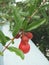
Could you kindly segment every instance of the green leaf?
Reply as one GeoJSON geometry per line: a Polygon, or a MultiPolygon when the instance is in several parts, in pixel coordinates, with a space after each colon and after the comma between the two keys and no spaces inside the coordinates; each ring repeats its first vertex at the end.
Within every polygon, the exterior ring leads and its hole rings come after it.
{"type": "Polygon", "coordinates": [[[15,8],[13,8],[13,11],[14,19],[17,25],[18,20],[19,22],[19,17],[20,17],[17,9],[15,8]]]}
{"type": "Polygon", "coordinates": [[[22,26],[23,21],[19,21],[15,27],[14,26],[13,34],[14,38],[16,35],[20,30],[22,26]]]}
{"type": "Polygon", "coordinates": [[[0,51],[0,55],[3,56],[3,52],[0,51]]]}
{"type": "Polygon", "coordinates": [[[11,39],[9,37],[5,36],[6,40],[9,41],[11,39]]]}
{"type": "Polygon", "coordinates": [[[20,49],[13,47],[8,47],[8,48],[11,52],[15,52],[15,54],[19,56],[23,59],[24,59],[24,55],[22,51],[20,49]]]}
{"type": "Polygon", "coordinates": [[[23,22],[22,29],[25,30],[26,30],[28,22],[29,21],[25,20],[23,22]]]}
{"type": "Polygon", "coordinates": [[[14,12],[14,18],[16,23],[13,31],[13,35],[15,38],[15,36],[19,31],[22,27],[22,25],[24,18],[21,17],[19,11],[15,9],[14,12]]]}
{"type": "Polygon", "coordinates": [[[35,16],[34,14],[33,19],[37,19],[36,20],[40,19],[40,16],[36,15],[35,16]]]}
{"type": "Polygon", "coordinates": [[[46,21],[46,19],[41,19],[41,20],[34,22],[33,22],[28,25],[26,30],[29,31],[30,31],[37,28],[41,25],[45,23],[46,21]]]}
{"type": "Polygon", "coordinates": [[[3,32],[1,30],[0,33],[0,43],[1,41],[2,45],[5,45],[7,41],[7,40],[3,32]]]}
{"type": "Polygon", "coordinates": [[[23,17],[22,19],[21,15],[20,11],[22,11],[18,8],[13,7],[13,14],[16,25],[20,20],[20,22],[23,21],[23,17]]]}
{"type": "Polygon", "coordinates": [[[27,12],[20,12],[20,15],[24,17],[28,16],[30,14],[27,12]]]}

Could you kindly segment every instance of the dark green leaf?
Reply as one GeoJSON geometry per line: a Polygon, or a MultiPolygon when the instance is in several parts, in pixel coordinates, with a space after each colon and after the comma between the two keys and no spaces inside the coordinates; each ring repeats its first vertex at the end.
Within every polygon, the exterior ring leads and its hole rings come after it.
{"type": "Polygon", "coordinates": [[[11,39],[9,37],[5,36],[6,40],[9,41],[11,39]]]}
{"type": "Polygon", "coordinates": [[[8,48],[11,52],[15,52],[15,54],[19,56],[23,59],[24,59],[24,55],[22,51],[20,49],[13,47],[8,47],[8,48]]]}
{"type": "Polygon", "coordinates": [[[35,22],[33,22],[27,26],[27,31],[30,31],[37,28],[41,25],[45,23],[46,21],[46,19],[43,19],[35,22]]]}

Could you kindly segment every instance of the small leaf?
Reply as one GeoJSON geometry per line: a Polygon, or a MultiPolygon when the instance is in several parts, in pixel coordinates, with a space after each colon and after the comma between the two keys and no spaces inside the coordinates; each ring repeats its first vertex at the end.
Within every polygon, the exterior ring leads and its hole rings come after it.
{"type": "Polygon", "coordinates": [[[1,41],[2,45],[5,45],[7,41],[7,40],[3,32],[1,30],[0,33],[0,43],[1,41]]]}
{"type": "Polygon", "coordinates": [[[15,52],[15,54],[19,56],[23,59],[24,59],[24,55],[22,51],[20,49],[13,47],[8,47],[8,48],[11,52],[15,52]]]}
{"type": "Polygon", "coordinates": [[[3,56],[3,52],[0,51],[0,55],[3,56]]]}
{"type": "Polygon", "coordinates": [[[7,40],[8,42],[10,39],[10,38],[6,36],[5,37],[7,40]]]}
{"type": "Polygon", "coordinates": [[[44,19],[34,22],[30,23],[27,27],[27,31],[30,31],[37,28],[41,25],[45,23],[46,21],[46,19],[44,19]]]}

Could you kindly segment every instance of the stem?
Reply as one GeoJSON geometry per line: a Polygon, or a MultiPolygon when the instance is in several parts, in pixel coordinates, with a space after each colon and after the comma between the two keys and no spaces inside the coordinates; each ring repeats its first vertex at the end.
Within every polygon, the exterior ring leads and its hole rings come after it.
{"type": "MultiPolygon", "coordinates": [[[[5,47],[2,51],[3,53],[5,51],[15,38],[16,37],[12,38],[11,40],[5,47]]],[[[19,36],[22,37],[22,36],[23,35],[19,36]]]]}
{"type": "Polygon", "coordinates": [[[38,8],[31,16],[31,18],[38,12],[38,8]]]}
{"type": "MultiPolygon", "coordinates": [[[[38,9],[36,9],[34,13],[29,17],[28,21],[30,21],[30,20],[38,11],[38,9]]],[[[45,0],[43,0],[42,4],[37,8],[40,8],[45,2],[45,0]]]]}
{"type": "Polygon", "coordinates": [[[13,37],[10,42],[9,42],[7,46],[5,46],[5,48],[1,51],[4,52],[12,42],[14,39],[13,37]]]}

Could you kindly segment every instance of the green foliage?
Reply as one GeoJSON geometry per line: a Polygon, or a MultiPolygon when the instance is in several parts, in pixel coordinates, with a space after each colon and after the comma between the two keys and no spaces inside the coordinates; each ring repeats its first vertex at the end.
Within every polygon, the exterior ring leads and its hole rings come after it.
{"type": "Polygon", "coordinates": [[[7,40],[8,42],[10,39],[10,38],[6,36],[5,37],[7,40]]]}
{"type": "MultiPolygon", "coordinates": [[[[0,26],[2,26],[8,22],[10,23],[10,31],[11,31],[13,36],[15,37],[15,36],[21,29],[25,31],[30,31],[34,33],[34,37],[33,40],[37,46],[37,42],[38,44],[40,49],[44,54],[46,57],[46,53],[45,52],[47,47],[49,50],[49,43],[48,45],[49,39],[49,0],[45,0],[45,4],[44,2],[41,6],[41,2],[42,4],[43,0],[27,0],[23,2],[15,2],[15,0],[0,0],[0,26]],[[48,1],[48,5],[47,3],[48,1]],[[15,7],[14,5],[15,3],[15,7]]],[[[7,37],[3,34],[4,33],[0,31],[0,43],[1,41],[2,45],[5,45],[8,40],[9,40],[11,39],[7,37]]],[[[21,53],[19,49],[13,47],[11,48],[12,47],[8,48],[11,50],[9,51],[15,52],[17,54],[18,52],[18,54],[21,58],[25,58],[24,57],[21,53]]],[[[14,43],[13,40],[12,43],[14,43]]]]}
{"type": "Polygon", "coordinates": [[[7,44],[6,43],[9,39],[10,38],[6,37],[2,31],[0,31],[0,41],[2,44],[3,45],[7,44]]]}
{"type": "Polygon", "coordinates": [[[0,0],[0,3],[6,2],[5,3],[11,2],[15,2],[15,0],[0,0]]]}
{"type": "Polygon", "coordinates": [[[8,47],[8,50],[12,52],[16,52],[14,53],[19,56],[23,59],[24,59],[24,55],[22,51],[20,49],[13,47],[8,47]]]}
{"type": "Polygon", "coordinates": [[[26,31],[28,23],[27,20],[24,20],[22,24],[23,24],[22,27],[23,30],[26,31]]]}
{"type": "Polygon", "coordinates": [[[41,20],[30,23],[27,28],[27,31],[30,31],[37,28],[41,25],[45,23],[46,21],[46,19],[41,19],[41,20]]]}
{"type": "Polygon", "coordinates": [[[16,23],[13,31],[13,36],[15,36],[19,31],[22,27],[23,19],[20,15],[20,14],[15,8],[14,10],[14,18],[16,23]]]}

